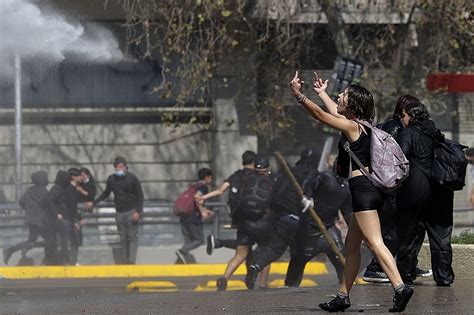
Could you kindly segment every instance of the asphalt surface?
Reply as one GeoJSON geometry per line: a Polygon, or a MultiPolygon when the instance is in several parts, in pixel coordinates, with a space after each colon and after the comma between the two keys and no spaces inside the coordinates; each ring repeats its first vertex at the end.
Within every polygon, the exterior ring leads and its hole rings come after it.
{"type": "MultiPolygon", "coordinates": [[[[330,295],[336,292],[335,275],[314,276],[318,286],[306,288],[259,289],[250,291],[206,292],[198,292],[194,291],[197,284],[215,280],[215,278],[193,277],[162,279],[175,282],[179,292],[126,292],[125,286],[135,279],[76,279],[54,280],[0,280],[0,314],[7,314],[251,314],[295,314],[324,313],[318,308],[318,304],[330,299],[330,295]]],[[[415,293],[405,313],[410,314],[474,314],[474,279],[457,281],[450,287],[436,287],[432,281],[426,280],[415,283],[415,293]]],[[[393,292],[388,284],[365,284],[354,286],[351,296],[352,306],[346,313],[362,312],[376,314],[386,313],[392,302],[393,292]]],[[[156,281],[157,279],[139,279],[156,281]]]]}

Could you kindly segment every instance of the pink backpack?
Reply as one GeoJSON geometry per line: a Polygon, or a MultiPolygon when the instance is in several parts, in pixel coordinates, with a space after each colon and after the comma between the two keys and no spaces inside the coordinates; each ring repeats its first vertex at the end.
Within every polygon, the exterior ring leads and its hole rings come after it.
{"type": "Polygon", "coordinates": [[[181,216],[188,215],[192,214],[195,210],[196,205],[194,196],[195,196],[197,188],[205,185],[201,182],[198,182],[189,186],[187,190],[180,194],[176,200],[174,205],[173,212],[176,216],[181,216]]]}
{"type": "MultiPolygon", "coordinates": [[[[394,138],[389,134],[365,121],[355,120],[359,123],[371,129],[370,150],[370,157],[371,173],[367,172],[360,161],[351,150],[349,142],[344,143],[344,148],[360,168],[361,172],[369,179],[374,186],[386,192],[394,190],[400,187],[409,174],[409,163],[402,150],[394,138]]],[[[352,171],[352,163],[350,165],[349,175],[352,171]]]]}

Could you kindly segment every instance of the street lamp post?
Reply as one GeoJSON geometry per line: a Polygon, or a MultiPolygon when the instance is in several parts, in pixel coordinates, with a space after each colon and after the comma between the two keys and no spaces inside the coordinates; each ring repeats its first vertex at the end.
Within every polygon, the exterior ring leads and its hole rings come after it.
{"type": "Polygon", "coordinates": [[[16,202],[18,202],[21,196],[22,192],[22,130],[22,113],[21,90],[21,61],[20,57],[18,53],[16,53],[14,58],[15,80],[15,156],[16,164],[15,181],[15,188],[16,202]]]}

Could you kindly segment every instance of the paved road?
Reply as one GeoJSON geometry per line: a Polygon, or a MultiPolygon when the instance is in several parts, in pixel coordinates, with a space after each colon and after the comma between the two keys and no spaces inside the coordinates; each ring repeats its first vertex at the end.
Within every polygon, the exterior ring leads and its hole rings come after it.
{"type": "MultiPolygon", "coordinates": [[[[337,287],[334,283],[334,274],[315,277],[319,285],[315,287],[295,289],[273,289],[246,291],[212,292],[194,292],[195,284],[205,282],[211,278],[193,278],[159,279],[175,281],[180,292],[139,293],[135,292],[127,293],[124,287],[133,279],[101,279],[63,280],[0,280],[0,313],[5,314],[128,314],[238,314],[261,313],[272,314],[319,313],[318,303],[327,300],[329,295],[336,291],[337,287]]],[[[439,314],[474,314],[474,279],[472,280],[459,280],[451,287],[436,287],[432,281],[418,282],[415,286],[415,294],[405,313],[412,314],[434,313],[439,314]]],[[[392,290],[389,285],[364,284],[355,286],[351,295],[353,306],[345,312],[386,313],[391,304],[392,290]]]]}

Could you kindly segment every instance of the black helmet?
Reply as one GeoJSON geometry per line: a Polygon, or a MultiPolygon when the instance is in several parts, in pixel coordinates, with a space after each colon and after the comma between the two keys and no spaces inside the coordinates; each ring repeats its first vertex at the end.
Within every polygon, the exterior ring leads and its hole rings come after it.
{"type": "Polygon", "coordinates": [[[255,169],[260,170],[268,169],[270,165],[268,160],[265,158],[261,156],[257,156],[255,160],[255,169]]]}
{"type": "Polygon", "coordinates": [[[308,147],[301,152],[300,157],[300,161],[298,162],[302,163],[312,161],[318,161],[319,159],[315,149],[311,148],[308,147]]]}

